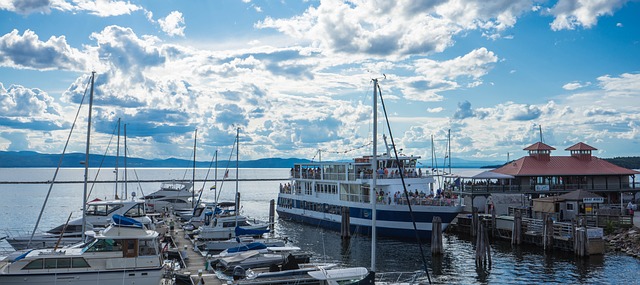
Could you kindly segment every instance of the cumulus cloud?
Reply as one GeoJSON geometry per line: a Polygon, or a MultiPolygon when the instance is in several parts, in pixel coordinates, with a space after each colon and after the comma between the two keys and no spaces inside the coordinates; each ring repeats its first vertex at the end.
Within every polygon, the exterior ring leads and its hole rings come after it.
{"type": "Polygon", "coordinates": [[[599,1],[577,0],[559,0],[554,7],[550,8],[548,12],[555,17],[554,21],[550,24],[552,30],[556,31],[561,30],[571,30],[579,27],[590,28],[597,24],[598,17],[611,15],[626,4],[629,0],[609,0],[599,1]]]}
{"type": "Polygon", "coordinates": [[[460,102],[458,103],[458,107],[453,116],[454,119],[460,120],[474,116],[474,112],[471,107],[471,103],[467,101],[463,101],[465,102],[460,102]]]}
{"type": "Polygon", "coordinates": [[[168,16],[163,19],[159,19],[158,22],[163,31],[170,36],[184,36],[184,28],[185,30],[183,14],[177,11],[172,11],[168,16]]]}
{"type": "Polygon", "coordinates": [[[410,99],[424,101],[439,101],[443,99],[439,93],[460,88],[460,84],[466,82],[466,87],[475,87],[482,83],[481,78],[485,75],[493,68],[493,64],[498,61],[498,57],[492,52],[483,47],[470,52],[464,56],[460,56],[450,60],[439,61],[428,59],[418,59],[414,61],[412,65],[419,76],[411,77],[404,82],[408,83],[402,89],[405,97],[410,99]]]}
{"type": "Polygon", "coordinates": [[[76,13],[77,12],[87,12],[90,14],[101,17],[125,15],[141,9],[139,6],[124,1],[106,0],[75,0],[71,1],[59,0],[5,0],[0,2],[0,9],[3,9],[25,15],[36,13],[49,13],[52,9],[60,11],[76,13]]]}
{"type": "Polygon", "coordinates": [[[531,2],[525,0],[496,2],[451,0],[452,1],[391,1],[374,5],[364,1],[345,3],[341,1],[323,1],[316,7],[311,7],[303,14],[287,19],[276,19],[268,17],[255,25],[259,28],[272,28],[293,37],[306,40],[329,51],[353,54],[363,54],[387,56],[402,56],[440,52],[452,45],[454,36],[469,30],[485,30],[491,34],[505,30],[515,24],[517,16],[531,9],[531,2]]]}
{"type": "Polygon", "coordinates": [[[0,125],[6,126],[17,129],[38,130],[52,130],[59,129],[66,125],[60,113],[61,107],[53,101],[55,100],[45,92],[36,88],[31,89],[18,85],[12,85],[6,90],[0,82],[0,125]]]}
{"type": "Polygon", "coordinates": [[[52,70],[56,69],[63,70],[79,71],[85,69],[89,60],[89,56],[82,52],[69,46],[64,36],[57,37],[53,36],[46,41],[41,41],[38,36],[32,30],[25,30],[21,36],[15,28],[13,31],[0,37],[0,66],[10,67],[22,69],[52,70]]]}
{"type": "Polygon", "coordinates": [[[4,0],[0,2],[0,9],[11,11],[19,14],[26,15],[33,13],[50,13],[50,8],[51,0],[4,0]]]}

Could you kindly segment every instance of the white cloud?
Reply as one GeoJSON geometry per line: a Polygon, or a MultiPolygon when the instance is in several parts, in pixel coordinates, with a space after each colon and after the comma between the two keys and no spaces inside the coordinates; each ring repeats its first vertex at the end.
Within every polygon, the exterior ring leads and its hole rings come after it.
{"type": "Polygon", "coordinates": [[[0,10],[6,10],[14,12],[19,14],[26,15],[34,13],[43,13],[45,14],[50,13],[50,0],[2,0],[0,3],[0,10]]]}
{"type": "Polygon", "coordinates": [[[453,36],[469,30],[483,30],[491,33],[503,31],[515,24],[517,16],[531,9],[531,2],[526,0],[494,2],[478,1],[464,1],[460,0],[415,2],[405,1],[396,2],[392,1],[372,5],[367,1],[354,1],[347,3],[335,1],[323,1],[316,7],[311,7],[301,15],[286,19],[276,19],[269,17],[255,25],[259,28],[273,28],[292,37],[306,40],[328,51],[352,54],[363,54],[394,57],[441,52],[453,44],[453,36]]]}
{"type": "Polygon", "coordinates": [[[430,113],[439,113],[443,111],[445,109],[441,107],[437,107],[435,108],[427,108],[427,112],[430,113]]]}
{"type": "Polygon", "coordinates": [[[49,38],[46,42],[40,41],[39,37],[32,30],[25,30],[21,36],[16,29],[0,37],[0,66],[10,67],[22,69],[52,70],[56,69],[63,70],[70,70],[74,71],[85,70],[89,61],[89,56],[82,52],[69,46],[64,36],[57,37],[53,36],[49,38]]]}
{"type": "Polygon", "coordinates": [[[163,19],[159,19],[158,22],[161,26],[162,30],[170,36],[184,36],[184,28],[185,30],[183,14],[177,11],[172,11],[168,16],[163,19]]]}
{"type": "Polygon", "coordinates": [[[576,81],[565,84],[565,85],[562,86],[563,89],[568,90],[574,90],[586,87],[592,85],[589,82],[584,84],[576,81]]]}
{"type": "Polygon", "coordinates": [[[554,7],[550,8],[548,12],[555,17],[554,21],[550,24],[552,30],[556,31],[561,30],[571,30],[577,27],[591,28],[593,26],[597,24],[598,18],[602,16],[611,15],[626,4],[629,0],[603,0],[599,1],[581,0],[559,0],[554,7]]]}

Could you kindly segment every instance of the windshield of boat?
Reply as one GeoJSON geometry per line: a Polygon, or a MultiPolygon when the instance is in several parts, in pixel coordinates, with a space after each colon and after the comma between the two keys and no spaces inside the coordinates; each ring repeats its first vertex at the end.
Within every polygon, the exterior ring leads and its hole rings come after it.
{"type": "Polygon", "coordinates": [[[121,204],[89,204],[87,208],[86,213],[87,215],[98,216],[107,216],[117,210],[123,207],[123,205],[121,204]]]}
{"type": "Polygon", "coordinates": [[[118,251],[122,251],[122,246],[120,242],[116,240],[110,239],[96,239],[88,245],[87,246],[83,248],[82,252],[101,252],[118,251]]]}

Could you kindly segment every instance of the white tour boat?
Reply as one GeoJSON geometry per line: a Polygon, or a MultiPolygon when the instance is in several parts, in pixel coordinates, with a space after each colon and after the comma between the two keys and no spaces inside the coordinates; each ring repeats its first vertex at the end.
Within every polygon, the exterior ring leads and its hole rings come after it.
{"type": "MultiPolygon", "coordinates": [[[[398,153],[396,157],[393,145],[387,144],[385,137],[386,153],[377,155],[375,134],[372,155],[360,157],[348,162],[340,161],[297,163],[291,170],[290,182],[280,186],[276,210],[280,218],[288,219],[335,230],[341,231],[343,218],[350,221],[349,229],[365,235],[372,235],[372,224],[374,225],[378,236],[397,238],[416,238],[413,221],[421,238],[427,238],[431,236],[433,218],[437,216],[441,218],[443,231],[463,208],[458,197],[453,193],[440,193],[434,189],[435,179],[431,174],[418,167],[419,156],[410,156],[398,153]]],[[[374,130],[377,123],[374,115],[374,130]]],[[[374,87],[374,99],[377,94],[374,87]]]]}

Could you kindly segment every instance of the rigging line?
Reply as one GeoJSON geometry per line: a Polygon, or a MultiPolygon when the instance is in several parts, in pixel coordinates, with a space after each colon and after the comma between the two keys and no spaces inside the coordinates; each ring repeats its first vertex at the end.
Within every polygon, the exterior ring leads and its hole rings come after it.
{"type": "MultiPolygon", "coordinates": [[[[141,193],[141,197],[145,197],[145,195],[139,178],[137,172],[135,168],[133,168],[133,171],[136,178],[137,183],[141,193]]],[[[128,147],[124,147],[125,155],[129,155],[128,147]]],[[[125,164],[125,173],[127,170],[127,168],[125,164]]],[[[123,182],[126,183],[128,183],[128,181],[123,182]]],[[[146,199],[144,200],[146,201],[146,199]]],[[[144,203],[146,204],[146,202],[144,203]]]]}
{"type": "MultiPolygon", "coordinates": [[[[428,278],[429,284],[431,284],[431,280],[427,266],[426,259],[424,255],[423,249],[418,232],[413,211],[412,210],[411,203],[407,203],[414,230],[419,247],[423,263],[424,269],[428,278]]],[[[383,98],[379,85],[378,86],[378,90],[382,107],[390,137],[397,165],[400,165],[398,154],[392,133],[387,113],[385,104],[383,98]]],[[[399,171],[400,177],[403,185],[405,197],[408,201],[410,200],[406,186],[404,176],[404,168],[403,171],[399,171]]]]}
{"type": "Polygon", "coordinates": [[[36,231],[38,227],[49,197],[51,193],[54,184],[62,164],[62,162],[75,127],[85,98],[89,88],[90,80],[89,78],[82,98],[76,114],[64,147],[57,166],[52,179],[46,196],[42,207],[27,246],[28,247],[30,246],[31,242],[36,231]]]}
{"type": "MultiPolygon", "coordinates": [[[[220,189],[218,190],[217,188],[217,194],[215,197],[215,201],[217,202],[221,194],[225,180],[228,176],[229,167],[236,147],[237,140],[235,140],[230,153],[225,169],[225,174],[221,182],[220,189]]],[[[236,198],[237,197],[234,197],[234,202],[236,198]]],[[[238,176],[238,174],[235,175],[238,176]]],[[[238,177],[235,178],[238,179],[238,177]]]]}
{"type": "MultiPolygon", "coordinates": [[[[98,179],[99,174],[101,170],[107,155],[107,153],[109,149],[115,135],[115,133],[117,129],[117,123],[114,127],[114,128],[109,141],[106,148],[101,161],[98,168],[93,181],[94,181],[91,185],[91,187],[86,197],[90,197],[96,183],[95,183],[98,179]]],[[[116,159],[118,159],[117,156],[116,159]]],[[[118,181],[115,182],[118,183],[118,181]]]]}
{"type": "MultiPolygon", "coordinates": [[[[184,172],[182,180],[186,180],[186,176],[188,173],[189,170],[191,170],[187,167],[186,169],[185,167],[185,172],[184,172]]],[[[195,162],[195,156],[194,158],[195,153],[194,155],[195,150],[192,150],[190,156],[191,159],[192,157],[195,162]]]]}

